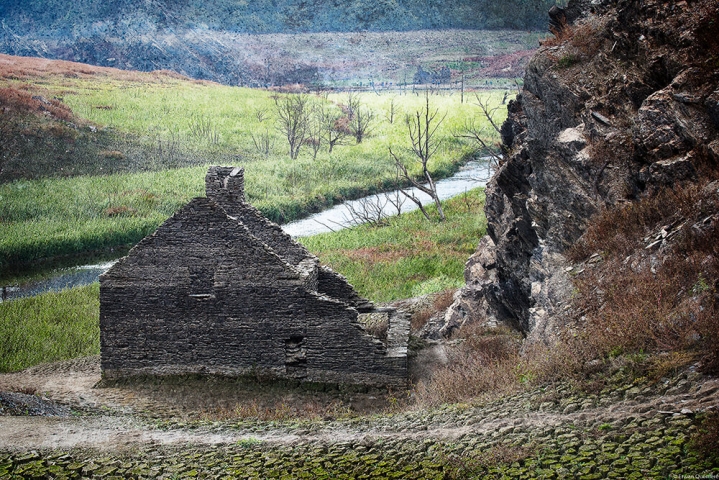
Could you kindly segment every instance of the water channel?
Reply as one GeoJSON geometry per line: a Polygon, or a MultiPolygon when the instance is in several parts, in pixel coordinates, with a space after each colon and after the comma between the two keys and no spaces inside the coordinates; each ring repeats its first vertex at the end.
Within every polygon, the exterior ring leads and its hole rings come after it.
{"type": "MultiPolygon", "coordinates": [[[[51,291],[58,291],[68,288],[90,284],[98,281],[98,277],[112,266],[118,260],[113,260],[101,263],[54,270],[51,274],[40,280],[35,280],[20,284],[0,286],[0,302],[19,298],[32,296],[51,291]]],[[[351,208],[362,209],[368,205],[384,207],[383,214],[389,215],[397,209],[386,200],[385,194],[379,194],[340,204],[301,220],[282,225],[283,229],[293,237],[304,237],[338,230],[356,225],[356,218],[351,215],[346,203],[349,203],[351,208]]],[[[452,176],[437,182],[437,191],[440,199],[445,200],[464,193],[471,189],[484,186],[491,173],[489,161],[485,159],[468,163],[452,176]]],[[[412,193],[422,200],[423,205],[431,203],[431,197],[412,188],[412,193]]],[[[401,207],[402,212],[408,212],[419,208],[412,202],[405,200],[401,207]]],[[[394,192],[387,193],[391,198],[394,192]]]]}

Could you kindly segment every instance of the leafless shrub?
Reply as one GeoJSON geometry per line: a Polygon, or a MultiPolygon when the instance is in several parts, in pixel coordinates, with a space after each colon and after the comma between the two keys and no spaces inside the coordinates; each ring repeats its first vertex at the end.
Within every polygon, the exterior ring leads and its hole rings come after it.
{"type": "Polygon", "coordinates": [[[706,371],[719,371],[718,347],[719,319],[719,243],[719,222],[715,219],[717,205],[710,196],[705,198],[699,184],[665,191],[610,213],[603,214],[586,233],[581,245],[571,252],[575,259],[581,259],[591,249],[603,251],[606,258],[601,266],[590,269],[574,281],[578,291],[575,307],[582,315],[581,325],[584,333],[581,337],[587,356],[601,357],[640,351],[647,353],[693,351],[702,357],[706,371]],[[644,253],[645,233],[658,229],[669,220],[679,224],[677,237],[656,256],[644,253]],[[705,214],[714,213],[701,221],[705,214]]]}
{"type": "Polygon", "coordinates": [[[269,112],[265,109],[256,109],[254,113],[256,118],[259,123],[261,123],[268,119],[270,116],[269,112]]]}
{"type": "Polygon", "coordinates": [[[251,137],[255,148],[257,152],[265,156],[268,156],[272,150],[274,145],[274,141],[269,131],[265,129],[265,132],[256,135],[253,133],[251,133],[251,137]]]}
{"type": "Polygon", "coordinates": [[[411,332],[415,333],[420,331],[427,323],[434,313],[434,309],[427,308],[419,310],[412,315],[410,322],[411,332]]]}
{"type": "Polygon", "coordinates": [[[346,202],[345,205],[347,212],[345,216],[345,223],[351,225],[356,225],[368,224],[375,227],[386,226],[390,215],[386,209],[389,202],[386,196],[378,195],[377,196],[367,197],[351,202],[346,202]]]}
{"type": "Polygon", "coordinates": [[[298,157],[300,149],[308,133],[311,112],[309,96],[305,94],[286,94],[273,96],[275,103],[275,109],[277,117],[277,129],[284,137],[288,141],[290,158],[294,160],[298,157]]]}
{"type": "Polygon", "coordinates": [[[494,120],[495,114],[502,108],[503,104],[492,107],[489,100],[481,97],[475,93],[475,104],[479,107],[486,122],[480,122],[473,117],[466,119],[462,128],[452,133],[455,138],[460,138],[467,139],[476,144],[483,153],[489,155],[490,159],[490,166],[488,178],[482,180],[488,180],[492,172],[504,161],[502,156],[504,152],[501,144],[498,140],[501,129],[494,120]],[[486,139],[497,139],[494,143],[486,139]]]}
{"type": "Polygon", "coordinates": [[[431,304],[416,311],[412,316],[410,320],[411,332],[419,332],[427,323],[431,317],[446,310],[454,301],[454,294],[456,290],[452,289],[448,289],[434,295],[431,304]]]}
{"type": "Polygon", "coordinates": [[[447,309],[454,301],[454,293],[457,291],[453,289],[448,289],[436,294],[433,301],[433,305],[436,311],[443,311],[447,309]]]}
{"type": "Polygon", "coordinates": [[[663,221],[668,222],[672,219],[678,218],[693,211],[699,197],[700,185],[690,185],[673,189],[665,189],[652,196],[646,197],[639,201],[608,208],[598,216],[580,239],[567,253],[568,257],[574,262],[581,261],[596,252],[603,252],[620,256],[625,256],[640,245],[642,238],[648,233],[648,229],[663,221]]]}
{"type": "Polygon", "coordinates": [[[215,145],[219,143],[219,132],[212,122],[211,118],[200,115],[195,115],[189,120],[188,128],[191,136],[196,139],[201,140],[206,140],[211,144],[215,145]]]}
{"type": "Polygon", "coordinates": [[[436,372],[428,382],[420,382],[416,387],[418,403],[428,405],[434,405],[442,403],[464,401],[471,398],[479,398],[511,392],[519,388],[521,384],[517,381],[516,368],[520,361],[519,350],[520,341],[518,335],[507,329],[493,331],[475,326],[464,326],[456,337],[462,342],[451,352],[448,365],[436,372]]]}
{"type": "MultiPolygon", "coordinates": [[[[425,106],[422,111],[417,111],[412,115],[408,115],[405,120],[408,130],[411,146],[407,150],[412,156],[412,160],[418,162],[421,166],[422,172],[421,181],[416,180],[409,170],[408,161],[401,155],[395,153],[389,146],[389,153],[403,180],[428,196],[434,201],[440,220],[445,221],[445,215],[437,191],[436,185],[429,170],[429,162],[439,147],[440,143],[435,137],[438,128],[444,120],[445,116],[438,118],[438,110],[430,109],[429,94],[425,91],[425,106]]],[[[421,200],[411,191],[402,188],[402,193],[410,200],[415,203],[426,218],[431,219],[429,214],[422,204],[421,200]]]]}

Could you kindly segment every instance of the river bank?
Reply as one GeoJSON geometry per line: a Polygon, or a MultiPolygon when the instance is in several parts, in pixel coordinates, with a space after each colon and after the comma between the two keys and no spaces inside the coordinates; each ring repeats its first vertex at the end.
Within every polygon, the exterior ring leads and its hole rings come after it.
{"type": "MultiPolygon", "coordinates": [[[[119,255],[114,258],[106,258],[96,263],[33,272],[33,278],[0,286],[0,302],[33,296],[48,292],[86,285],[96,282],[101,274],[108,270],[127,251],[118,249],[119,255]]],[[[304,219],[282,225],[286,232],[296,238],[314,235],[356,226],[359,222],[350,218],[347,204],[356,209],[364,202],[379,204],[386,194],[366,196],[361,199],[346,202],[304,219]]],[[[479,161],[473,161],[460,168],[454,175],[436,182],[440,199],[445,200],[465,193],[471,189],[485,185],[491,172],[489,159],[485,158],[479,161]]],[[[409,201],[404,201],[401,209],[404,214],[418,209],[416,205],[409,201]]],[[[428,205],[433,202],[429,197],[413,189],[413,193],[421,198],[423,205],[428,205]]],[[[396,214],[396,210],[392,212],[392,205],[385,205],[384,215],[396,214]]],[[[385,193],[390,196],[397,196],[397,191],[385,193]]]]}

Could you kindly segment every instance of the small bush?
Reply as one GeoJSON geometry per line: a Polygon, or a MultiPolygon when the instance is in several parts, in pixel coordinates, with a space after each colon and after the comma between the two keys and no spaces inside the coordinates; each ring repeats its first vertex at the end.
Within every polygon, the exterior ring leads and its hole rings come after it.
{"type": "Polygon", "coordinates": [[[701,185],[689,185],[688,186],[662,190],[655,195],[643,198],[639,201],[608,208],[592,221],[591,225],[580,239],[567,253],[568,258],[574,262],[582,261],[595,252],[602,252],[608,255],[615,255],[624,257],[634,250],[640,247],[643,239],[659,223],[669,223],[684,216],[688,217],[694,211],[700,197],[701,185]]]}
{"type": "Polygon", "coordinates": [[[701,456],[710,461],[719,462],[719,412],[715,411],[705,413],[698,426],[698,431],[692,439],[690,444],[692,448],[698,452],[701,456]]]}
{"type": "Polygon", "coordinates": [[[560,68],[568,68],[580,62],[579,56],[571,53],[568,53],[560,58],[557,62],[557,66],[560,68]]]}
{"type": "Polygon", "coordinates": [[[129,216],[135,215],[137,212],[135,209],[121,204],[121,206],[106,208],[105,213],[108,217],[129,216]]]}
{"type": "Polygon", "coordinates": [[[516,378],[517,366],[520,362],[519,350],[520,338],[517,333],[507,329],[487,329],[472,324],[459,330],[456,339],[460,341],[459,345],[448,353],[448,365],[436,371],[429,381],[419,383],[416,387],[418,402],[425,405],[435,405],[443,403],[463,401],[511,392],[521,387],[516,378]]]}
{"type": "Polygon", "coordinates": [[[411,318],[410,322],[411,332],[415,333],[420,331],[427,323],[432,316],[436,311],[432,308],[423,308],[414,313],[411,318]]]}

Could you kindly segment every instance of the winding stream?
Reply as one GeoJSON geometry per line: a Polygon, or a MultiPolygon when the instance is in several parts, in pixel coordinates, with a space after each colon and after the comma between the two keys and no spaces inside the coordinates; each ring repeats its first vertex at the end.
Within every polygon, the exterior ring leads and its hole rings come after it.
{"type": "MultiPolygon", "coordinates": [[[[98,277],[118,261],[113,260],[97,264],[58,269],[42,280],[36,280],[17,285],[0,286],[0,302],[18,298],[34,296],[42,293],[90,284],[98,281],[98,277]]],[[[341,204],[301,220],[289,223],[282,226],[285,231],[294,237],[303,237],[347,228],[357,224],[350,214],[346,203],[358,210],[368,204],[384,206],[383,215],[391,215],[397,209],[385,200],[385,194],[378,194],[341,204]]],[[[471,189],[484,186],[491,173],[488,159],[470,162],[451,177],[438,181],[437,188],[440,199],[445,200],[464,193],[471,189]]],[[[424,205],[432,203],[430,196],[412,189],[413,193],[419,197],[424,205]]],[[[401,208],[403,213],[419,208],[412,202],[405,200],[401,208]]],[[[389,196],[397,192],[389,192],[389,196]]]]}

